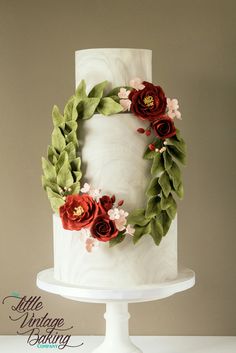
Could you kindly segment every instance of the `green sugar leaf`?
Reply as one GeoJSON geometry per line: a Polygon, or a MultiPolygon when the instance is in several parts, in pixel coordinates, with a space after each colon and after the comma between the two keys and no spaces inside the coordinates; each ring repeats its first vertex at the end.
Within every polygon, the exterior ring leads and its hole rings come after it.
{"type": "Polygon", "coordinates": [[[48,187],[47,186],[46,190],[51,206],[55,213],[59,214],[59,209],[65,202],[61,196],[54,192],[48,187]]]}
{"type": "Polygon", "coordinates": [[[71,161],[71,168],[74,172],[76,171],[80,171],[81,162],[81,158],[79,157],[75,158],[75,159],[71,161]]]}
{"type": "Polygon", "coordinates": [[[50,145],[51,146],[48,146],[47,156],[49,161],[51,162],[51,164],[55,165],[59,156],[59,155],[56,151],[54,147],[50,145]]]}
{"type": "Polygon", "coordinates": [[[135,225],[135,232],[133,236],[133,241],[135,245],[144,235],[146,235],[150,234],[151,230],[151,223],[146,224],[148,225],[142,227],[142,226],[135,225]]]}
{"type": "Polygon", "coordinates": [[[93,116],[98,105],[100,101],[100,98],[84,98],[84,99],[80,101],[77,107],[78,115],[79,118],[84,119],[89,119],[93,116]]]}
{"type": "Polygon", "coordinates": [[[56,182],[56,171],[54,166],[47,160],[43,157],[42,158],[42,167],[44,175],[46,178],[48,180],[52,182],[56,182]]]}
{"type": "Polygon", "coordinates": [[[109,241],[109,247],[112,247],[120,243],[124,240],[126,235],[125,234],[124,232],[119,232],[117,236],[117,237],[114,238],[109,241]]]}
{"type": "Polygon", "coordinates": [[[81,81],[76,90],[75,94],[76,98],[80,99],[78,100],[82,100],[86,98],[87,98],[86,89],[86,85],[85,80],[81,80],[81,81]]]}
{"type": "Polygon", "coordinates": [[[145,215],[145,209],[135,209],[129,214],[127,220],[128,224],[143,226],[148,225],[146,224],[150,222],[150,219],[147,219],[145,215]]]}
{"type": "Polygon", "coordinates": [[[182,182],[180,182],[180,183],[176,189],[174,187],[173,189],[177,196],[181,199],[183,199],[184,195],[184,191],[182,182]]]}
{"type": "Polygon", "coordinates": [[[113,100],[113,99],[109,97],[106,97],[101,99],[99,104],[97,108],[98,113],[108,116],[109,115],[118,113],[122,111],[123,111],[123,107],[118,103],[113,100]]]}
{"type": "Polygon", "coordinates": [[[46,190],[48,186],[53,192],[58,193],[59,193],[59,189],[57,184],[50,181],[44,176],[42,176],[42,185],[45,191],[46,190]]]}
{"type": "Polygon", "coordinates": [[[78,194],[80,191],[80,183],[78,182],[76,182],[74,183],[70,186],[71,191],[70,189],[70,194],[78,194]]]}
{"type": "Polygon", "coordinates": [[[163,231],[163,236],[165,236],[169,230],[170,226],[172,222],[172,220],[168,215],[166,211],[162,211],[159,217],[159,221],[162,225],[163,231]]]}
{"type": "Polygon", "coordinates": [[[55,166],[57,174],[61,168],[65,163],[66,162],[70,161],[69,160],[68,155],[68,153],[64,150],[60,155],[57,162],[55,166]]]}
{"type": "Polygon", "coordinates": [[[164,171],[164,162],[163,157],[161,153],[156,153],[156,155],[153,161],[153,163],[151,169],[151,174],[156,176],[160,175],[160,173],[164,171]]]}
{"type": "Polygon", "coordinates": [[[72,174],[74,175],[75,179],[76,183],[77,182],[81,179],[82,175],[82,172],[80,171],[73,171],[72,174]]]}
{"type": "Polygon", "coordinates": [[[168,214],[169,218],[173,220],[175,218],[177,210],[177,205],[175,200],[173,198],[173,205],[170,207],[166,209],[166,213],[168,214]]]}
{"type": "Polygon", "coordinates": [[[66,146],[64,150],[65,151],[67,152],[69,160],[70,161],[76,158],[76,150],[75,146],[73,142],[69,142],[66,146]]]}
{"type": "Polygon", "coordinates": [[[186,158],[185,154],[178,149],[173,145],[168,145],[166,146],[168,151],[172,156],[173,157],[184,165],[186,164],[186,158]]]}
{"type": "Polygon", "coordinates": [[[73,143],[75,147],[78,147],[78,142],[77,133],[75,131],[71,131],[66,137],[66,141],[68,145],[71,141],[73,143]]]}
{"type": "Polygon", "coordinates": [[[145,214],[146,217],[149,218],[153,217],[157,215],[161,212],[160,202],[161,200],[160,196],[155,196],[148,199],[147,206],[145,214]]]}
{"type": "Polygon", "coordinates": [[[169,170],[171,168],[172,164],[173,161],[171,156],[167,150],[163,152],[163,153],[164,164],[165,170],[169,170]]]}
{"type": "Polygon", "coordinates": [[[147,189],[146,194],[146,195],[150,197],[158,195],[161,191],[161,188],[158,182],[158,178],[156,177],[157,178],[153,178],[150,182],[147,189]]]}
{"type": "Polygon", "coordinates": [[[68,161],[66,160],[58,172],[57,178],[57,182],[62,188],[63,189],[65,187],[70,187],[74,182],[70,169],[70,165],[68,161]]]}
{"type": "Polygon", "coordinates": [[[77,98],[74,96],[72,96],[68,101],[64,109],[64,116],[65,122],[72,121],[70,120],[76,121],[78,116],[77,114],[77,110],[78,98],[77,98]]]}
{"type": "Polygon", "coordinates": [[[162,239],[163,233],[163,229],[162,224],[157,220],[159,219],[153,218],[151,221],[151,235],[156,245],[159,245],[162,239]]]}
{"type": "Polygon", "coordinates": [[[175,199],[174,201],[173,197],[171,193],[167,196],[169,197],[165,197],[163,193],[161,196],[161,208],[162,210],[166,210],[170,207],[171,207],[175,205],[175,199]]]}
{"type": "Polygon", "coordinates": [[[99,99],[103,97],[104,91],[104,90],[108,84],[108,81],[104,81],[100,83],[96,85],[95,85],[89,93],[88,97],[93,98],[99,98],[99,99]]]}
{"type": "Polygon", "coordinates": [[[171,186],[168,174],[166,173],[168,172],[164,172],[160,177],[158,182],[159,182],[160,185],[165,196],[165,197],[169,197],[168,196],[171,190],[171,186]]]}
{"type": "Polygon", "coordinates": [[[176,162],[173,161],[171,168],[167,171],[168,174],[171,179],[175,190],[177,190],[179,185],[181,182],[181,171],[179,167],[176,162]]]}
{"type": "Polygon", "coordinates": [[[76,133],[78,125],[77,121],[68,121],[67,123],[66,121],[65,128],[67,134],[71,132],[71,131],[75,131],[76,133]]]}
{"type": "Polygon", "coordinates": [[[54,129],[52,135],[52,145],[56,150],[56,151],[60,153],[65,148],[66,142],[65,144],[65,139],[61,131],[58,127],[54,127],[54,129]]]}
{"type": "Polygon", "coordinates": [[[184,154],[186,153],[186,145],[183,139],[181,138],[177,139],[176,137],[174,137],[166,139],[167,145],[170,145],[175,146],[176,150],[177,149],[184,154]]]}
{"type": "Polygon", "coordinates": [[[64,123],[65,122],[64,117],[60,112],[58,107],[55,104],[52,111],[52,118],[54,126],[58,126],[64,123]]]}
{"type": "MultiPolygon", "coordinates": [[[[159,152],[153,151],[152,152],[149,148],[149,145],[148,145],[145,150],[143,157],[145,159],[154,159],[154,158],[158,153],[159,152]]],[[[157,138],[155,138],[155,140],[151,143],[154,144],[157,149],[160,149],[162,146],[162,141],[157,138]]]]}
{"type": "Polygon", "coordinates": [[[119,103],[120,102],[120,98],[117,96],[114,95],[109,97],[115,101],[115,102],[119,103]]]}

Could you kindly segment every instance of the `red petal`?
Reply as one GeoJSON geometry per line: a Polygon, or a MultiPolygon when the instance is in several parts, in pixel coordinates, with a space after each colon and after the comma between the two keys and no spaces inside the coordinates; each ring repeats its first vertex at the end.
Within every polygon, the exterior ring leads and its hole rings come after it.
{"type": "Polygon", "coordinates": [[[142,128],[138,128],[137,131],[138,132],[141,134],[142,134],[146,131],[142,128]]]}
{"type": "Polygon", "coordinates": [[[118,206],[122,206],[124,204],[124,200],[120,200],[118,203],[118,206]]]}
{"type": "Polygon", "coordinates": [[[154,151],[156,147],[155,146],[154,144],[149,144],[149,149],[152,151],[154,151]]]}

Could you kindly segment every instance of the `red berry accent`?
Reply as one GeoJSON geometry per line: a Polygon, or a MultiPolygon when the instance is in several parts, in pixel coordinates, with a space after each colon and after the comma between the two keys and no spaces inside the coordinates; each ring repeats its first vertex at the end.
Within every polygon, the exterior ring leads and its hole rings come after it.
{"type": "Polygon", "coordinates": [[[118,203],[118,206],[122,206],[124,204],[124,200],[120,200],[118,203]]]}
{"type": "Polygon", "coordinates": [[[150,136],[151,132],[150,130],[146,130],[145,132],[146,136],[150,136]]]}
{"type": "Polygon", "coordinates": [[[138,133],[142,134],[146,131],[142,128],[138,128],[137,131],[138,133]]]}
{"type": "Polygon", "coordinates": [[[116,195],[112,195],[111,199],[112,203],[114,203],[116,199],[115,196],[116,195]]]}
{"type": "Polygon", "coordinates": [[[156,147],[155,146],[154,144],[149,144],[149,149],[152,151],[154,151],[156,147]]]}

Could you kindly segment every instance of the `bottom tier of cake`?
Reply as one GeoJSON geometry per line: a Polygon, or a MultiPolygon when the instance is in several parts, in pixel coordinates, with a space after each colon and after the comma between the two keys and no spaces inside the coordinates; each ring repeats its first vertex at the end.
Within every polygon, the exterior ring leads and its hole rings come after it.
{"type": "Polygon", "coordinates": [[[122,288],[161,282],[167,280],[174,279],[177,275],[177,218],[173,221],[169,231],[162,240],[159,246],[155,245],[150,235],[143,236],[135,246],[133,243],[131,237],[127,236],[122,243],[114,247],[110,248],[108,243],[100,243],[97,249],[91,252],[87,252],[80,236],[80,232],[66,230],[62,228],[61,220],[57,215],[53,215],[54,245],[54,273],[55,279],[75,285],[81,286],[101,288],[122,288]]]}

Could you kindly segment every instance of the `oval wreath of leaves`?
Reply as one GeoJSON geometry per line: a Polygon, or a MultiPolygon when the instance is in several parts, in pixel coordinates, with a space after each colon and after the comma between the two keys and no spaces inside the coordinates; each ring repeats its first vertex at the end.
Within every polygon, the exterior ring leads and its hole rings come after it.
{"type": "MultiPolygon", "coordinates": [[[[77,135],[78,123],[78,119],[89,119],[96,113],[108,116],[109,115],[122,112],[123,108],[119,103],[118,93],[121,87],[114,88],[104,97],[104,89],[109,85],[107,81],[102,82],[93,87],[93,88],[87,96],[86,91],[86,85],[84,80],[82,80],[73,96],[69,100],[65,106],[63,115],[61,114],[58,107],[54,106],[52,112],[52,118],[54,127],[51,139],[51,143],[48,147],[47,158],[42,158],[42,167],[43,171],[42,184],[47,193],[52,208],[57,214],[59,209],[65,202],[66,196],[70,194],[75,194],[80,192],[80,180],[82,176],[81,167],[81,159],[77,155],[79,144],[77,135]]],[[[164,145],[167,149],[162,153],[151,150],[147,147],[142,158],[152,161],[151,172],[151,179],[146,191],[147,199],[146,208],[136,209],[131,212],[128,217],[128,223],[133,225],[135,229],[133,240],[135,244],[143,235],[151,235],[156,245],[160,244],[162,237],[166,235],[170,227],[172,220],[176,217],[177,205],[173,194],[177,195],[181,200],[183,197],[183,186],[181,172],[178,163],[186,164],[186,145],[178,130],[176,128],[176,135],[171,138],[167,138],[164,142],[156,137],[152,143],[157,149],[161,149],[164,145]]],[[[115,245],[123,240],[124,236],[110,240],[110,245],[115,245]]],[[[121,86],[122,88],[131,89],[133,88],[121,86]]]]}

